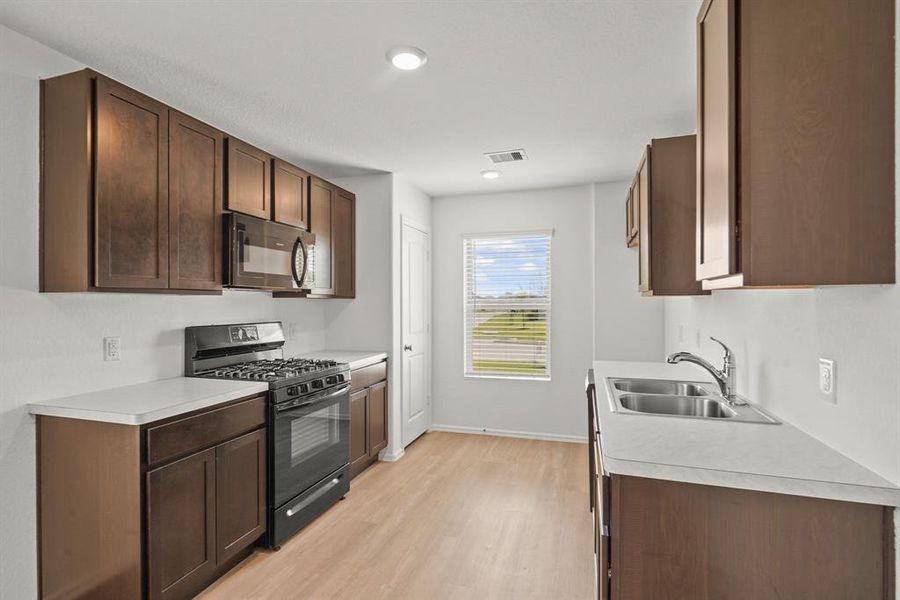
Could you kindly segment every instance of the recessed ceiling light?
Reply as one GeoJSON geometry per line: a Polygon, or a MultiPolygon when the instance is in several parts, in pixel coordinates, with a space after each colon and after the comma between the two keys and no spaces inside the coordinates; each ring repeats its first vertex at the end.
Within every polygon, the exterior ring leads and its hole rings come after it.
{"type": "Polygon", "coordinates": [[[493,180],[499,178],[502,174],[502,172],[498,170],[481,170],[481,176],[485,179],[489,180],[493,180]]]}
{"type": "Polygon", "coordinates": [[[387,59],[395,68],[406,71],[418,69],[427,62],[427,56],[425,52],[419,48],[411,46],[397,46],[390,49],[386,55],[387,59]]]}

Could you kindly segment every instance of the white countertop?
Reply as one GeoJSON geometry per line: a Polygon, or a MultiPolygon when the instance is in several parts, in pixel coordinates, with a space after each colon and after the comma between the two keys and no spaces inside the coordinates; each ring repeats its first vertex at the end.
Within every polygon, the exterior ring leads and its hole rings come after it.
{"type": "Polygon", "coordinates": [[[357,351],[335,350],[322,350],[317,352],[297,354],[300,357],[326,360],[334,360],[338,362],[349,363],[351,370],[360,368],[383,361],[387,358],[387,353],[378,351],[357,351]]]}
{"type": "Polygon", "coordinates": [[[268,383],[181,377],[115,388],[29,404],[29,412],[34,414],[81,419],[131,425],[141,425],[261,393],[268,390],[268,383]]]}
{"type": "Polygon", "coordinates": [[[780,425],[733,422],[612,412],[606,377],[681,379],[689,381],[711,381],[707,375],[692,365],[683,364],[595,361],[593,365],[604,467],[610,473],[805,496],[900,507],[900,488],[778,417],[780,425]]]}

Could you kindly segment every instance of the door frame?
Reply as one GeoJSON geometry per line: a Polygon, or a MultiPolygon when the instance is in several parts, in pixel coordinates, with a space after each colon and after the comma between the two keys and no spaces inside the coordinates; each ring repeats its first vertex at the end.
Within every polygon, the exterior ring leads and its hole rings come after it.
{"type": "Polygon", "coordinates": [[[400,218],[400,283],[399,287],[400,297],[399,303],[400,309],[400,333],[397,346],[395,350],[398,361],[398,369],[400,376],[395,384],[395,389],[399,392],[400,432],[400,447],[405,448],[406,444],[405,440],[406,420],[403,412],[404,376],[403,343],[403,328],[406,311],[404,304],[405,291],[403,273],[406,263],[403,241],[404,228],[408,227],[416,230],[426,235],[428,239],[426,254],[426,301],[425,299],[427,328],[426,335],[427,353],[426,362],[426,389],[427,423],[426,432],[431,428],[433,417],[432,388],[432,243],[431,227],[402,214],[400,218]]]}

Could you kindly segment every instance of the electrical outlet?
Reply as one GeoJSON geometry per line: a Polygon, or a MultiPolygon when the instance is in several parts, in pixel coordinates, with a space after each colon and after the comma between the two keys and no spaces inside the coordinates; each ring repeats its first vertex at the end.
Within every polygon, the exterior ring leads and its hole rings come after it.
{"type": "Polygon", "coordinates": [[[695,347],[699,349],[701,345],[701,341],[702,337],[701,335],[701,331],[698,327],[694,332],[695,334],[695,338],[694,343],[695,347]]]}
{"type": "Polygon", "coordinates": [[[115,337],[105,337],[103,340],[103,353],[104,361],[119,361],[121,354],[121,338],[117,336],[115,337]]]}
{"type": "Polygon", "coordinates": [[[836,366],[835,361],[830,359],[819,358],[819,391],[825,401],[836,404],[836,366]]]}
{"type": "Polygon", "coordinates": [[[286,338],[289,340],[295,340],[297,336],[297,327],[296,323],[291,322],[286,324],[287,325],[286,338]]]}

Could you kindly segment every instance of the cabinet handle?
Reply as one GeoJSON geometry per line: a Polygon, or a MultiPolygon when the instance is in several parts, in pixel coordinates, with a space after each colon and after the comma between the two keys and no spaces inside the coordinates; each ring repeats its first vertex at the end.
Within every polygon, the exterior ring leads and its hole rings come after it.
{"type": "Polygon", "coordinates": [[[403,348],[404,351],[412,351],[413,348],[412,345],[404,345],[403,348]]]}

